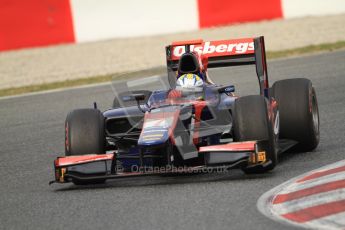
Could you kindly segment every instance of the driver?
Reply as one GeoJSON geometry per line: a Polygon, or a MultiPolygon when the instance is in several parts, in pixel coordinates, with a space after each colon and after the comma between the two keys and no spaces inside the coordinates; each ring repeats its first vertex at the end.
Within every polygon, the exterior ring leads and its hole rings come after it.
{"type": "MultiPolygon", "coordinates": [[[[208,76],[207,71],[207,58],[203,59],[199,58],[198,54],[193,52],[188,52],[181,55],[179,60],[177,72],[176,89],[171,90],[168,95],[169,99],[182,97],[182,92],[187,91],[198,92],[198,94],[203,95],[203,89],[204,85],[215,85],[208,76]]],[[[199,99],[202,100],[204,96],[200,96],[199,99]]]]}
{"type": "Polygon", "coordinates": [[[184,74],[177,79],[176,85],[176,89],[179,90],[187,90],[197,92],[202,92],[204,84],[204,82],[202,78],[195,74],[189,73],[188,74],[184,74]]]}
{"type": "Polygon", "coordinates": [[[177,72],[177,79],[185,74],[194,74],[200,77],[204,82],[204,83],[214,85],[214,84],[208,75],[207,70],[208,59],[206,58],[199,58],[198,54],[193,52],[187,52],[182,55],[179,60],[177,72]]]}
{"type": "Polygon", "coordinates": [[[171,90],[168,95],[168,98],[171,99],[177,98],[181,98],[183,92],[190,92],[195,95],[199,95],[198,100],[203,100],[203,92],[204,84],[205,84],[202,78],[197,75],[192,73],[187,73],[189,74],[184,74],[177,79],[176,84],[176,89],[171,90]]]}

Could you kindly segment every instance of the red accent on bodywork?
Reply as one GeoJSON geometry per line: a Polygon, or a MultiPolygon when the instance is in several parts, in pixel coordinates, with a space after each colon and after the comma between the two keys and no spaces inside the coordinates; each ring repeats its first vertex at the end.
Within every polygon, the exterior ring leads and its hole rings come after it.
{"type": "Polygon", "coordinates": [[[278,105],[276,100],[274,99],[273,98],[271,102],[271,106],[274,110],[277,106],[278,105]]]}
{"type": "Polygon", "coordinates": [[[254,141],[247,141],[243,142],[235,142],[227,144],[222,145],[218,145],[201,147],[199,148],[199,152],[212,152],[227,151],[231,152],[242,151],[255,151],[255,144],[258,142],[254,141]]]}
{"type": "Polygon", "coordinates": [[[58,167],[67,166],[71,165],[80,164],[98,161],[111,160],[113,159],[114,154],[101,154],[103,155],[89,154],[91,155],[72,156],[61,157],[56,159],[55,162],[55,166],[58,167]]]}
{"type": "MultiPolygon", "coordinates": [[[[162,121],[169,118],[173,118],[173,120],[169,128],[168,134],[172,141],[175,143],[173,138],[172,135],[177,123],[180,111],[178,110],[173,112],[168,112],[150,113],[146,112],[144,118],[144,123],[143,128],[141,132],[141,135],[145,130],[145,124],[149,119],[153,120],[153,119],[157,120],[157,123],[159,120],[163,120],[162,121]]],[[[157,127],[159,127],[158,125],[157,127]]]]}
{"type": "Polygon", "coordinates": [[[202,56],[201,59],[202,67],[202,71],[205,71],[203,72],[207,71],[208,62],[208,58],[204,56],[202,56]]]}
{"type": "Polygon", "coordinates": [[[255,0],[239,0],[235,1],[223,0],[214,1],[208,0],[198,0],[199,24],[201,28],[225,25],[242,22],[246,22],[264,20],[278,18],[283,18],[281,0],[263,0],[259,1],[255,0]]]}
{"type": "Polygon", "coordinates": [[[178,99],[182,97],[182,92],[179,90],[174,89],[170,90],[170,91],[168,95],[168,100],[172,102],[170,103],[174,103],[174,99],[178,99]]]}
{"type": "Polygon", "coordinates": [[[206,106],[207,105],[206,101],[196,101],[192,103],[194,104],[193,105],[195,110],[195,120],[194,129],[195,131],[193,135],[193,141],[194,145],[197,145],[199,141],[199,134],[200,122],[202,111],[206,106]]]}
{"type": "Polygon", "coordinates": [[[192,45],[199,45],[203,43],[203,40],[201,39],[197,39],[199,40],[192,40],[180,41],[176,41],[172,43],[173,46],[177,46],[192,45]]]}
{"type": "Polygon", "coordinates": [[[65,127],[65,147],[68,152],[69,150],[69,126],[68,122],[66,122],[65,127]]]}
{"type": "MultiPolygon", "coordinates": [[[[202,57],[213,57],[228,56],[239,55],[254,54],[254,47],[253,38],[244,38],[240,39],[227,40],[213,41],[206,41],[201,44],[195,45],[190,45],[190,51],[198,53],[202,57]]],[[[185,47],[186,43],[182,42],[173,42],[171,50],[171,60],[178,60],[183,53],[185,53],[185,47]]]]}
{"type": "Polygon", "coordinates": [[[272,115],[274,119],[272,120],[274,121],[276,113],[274,112],[277,111],[278,104],[276,100],[271,97],[270,104],[270,106],[268,112],[269,119],[271,119],[272,115]]]}
{"type": "MultiPolygon", "coordinates": [[[[205,101],[199,101],[183,100],[179,97],[181,94],[181,92],[177,90],[173,90],[169,93],[167,101],[169,103],[176,104],[180,104],[189,103],[193,104],[195,111],[195,122],[194,129],[195,131],[193,135],[193,142],[194,144],[198,144],[199,136],[199,132],[200,122],[202,111],[208,103],[205,101]]],[[[143,127],[144,127],[146,122],[150,119],[151,120],[157,120],[158,124],[160,120],[164,120],[172,117],[173,119],[172,123],[169,128],[169,132],[168,134],[172,142],[175,143],[174,137],[173,136],[173,132],[175,128],[178,121],[180,111],[178,110],[174,112],[168,112],[150,113],[146,113],[144,117],[144,123],[143,127]]],[[[141,133],[143,133],[145,128],[143,128],[141,133]]]]}

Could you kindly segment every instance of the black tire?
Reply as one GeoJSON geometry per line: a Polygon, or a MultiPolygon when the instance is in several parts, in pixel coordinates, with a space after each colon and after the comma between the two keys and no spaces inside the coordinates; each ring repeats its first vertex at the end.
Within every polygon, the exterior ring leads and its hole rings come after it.
{"type": "MultiPolygon", "coordinates": [[[[144,94],[146,99],[139,103],[142,105],[146,103],[152,93],[151,91],[147,90],[138,90],[136,91],[121,93],[120,96],[122,97],[126,95],[137,94],[144,94]]],[[[135,101],[123,102],[121,103],[118,97],[115,97],[113,101],[112,109],[113,108],[118,108],[126,106],[133,106],[137,105],[137,102],[135,101]]]]}
{"type": "MultiPolygon", "coordinates": [[[[74,110],[68,114],[65,123],[65,155],[68,156],[78,155],[95,154],[105,154],[105,142],[104,119],[103,114],[99,110],[93,109],[78,109],[74,110]]],[[[76,185],[100,184],[106,181],[103,179],[95,179],[93,180],[82,181],[76,180],[71,180],[76,185]]]]}
{"type": "Polygon", "coordinates": [[[319,142],[320,133],[319,132],[319,116],[317,100],[315,91],[310,80],[302,78],[298,78],[294,79],[288,79],[275,82],[272,87],[272,96],[277,100],[280,118],[280,129],[279,138],[283,138],[295,140],[299,142],[295,149],[299,151],[310,151],[316,148],[319,142]]]}
{"type": "Polygon", "coordinates": [[[78,109],[74,110],[68,114],[65,123],[65,155],[68,156],[76,155],[97,154],[105,154],[105,141],[104,119],[103,115],[99,110],[93,109],[78,109]]]}
{"type": "Polygon", "coordinates": [[[233,116],[233,121],[234,141],[266,140],[268,141],[268,146],[266,150],[266,159],[271,161],[271,163],[267,165],[258,167],[248,167],[243,168],[243,172],[251,174],[252,173],[263,173],[273,169],[277,163],[277,154],[275,146],[275,141],[272,124],[268,117],[268,112],[266,100],[263,96],[257,95],[252,95],[239,98],[235,101],[233,116]]]}

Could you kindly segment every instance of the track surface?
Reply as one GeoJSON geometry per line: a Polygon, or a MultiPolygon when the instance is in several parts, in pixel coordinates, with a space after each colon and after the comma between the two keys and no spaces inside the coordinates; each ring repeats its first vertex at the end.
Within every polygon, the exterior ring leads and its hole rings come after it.
{"type": "MultiPolygon", "coordinates": [[[[176,229],[180,227],[187,229],[289,229],[293,227],[271,221],[257,211],[256,203],[261,194],[283,182],[298,175],[329,163],[344,159],[345,101],[345,51],[269,62],[269,72],[271,81],[287,78],[304,76],[312,80],[318,96],[321,124],[321,141],[317,151],[298,154],[287,154],[281,157],[279,166],[271,173],[265,175],[247,176],[237,170],[226,173],[197,175],[178,177],[150,177],[113,181],[104,185],[80,187],[72,185],[58,185],[48,186],[48,181],[53,179],[52,163],[54,158],[63,153],[64,129],[64,119],[70,109],[82,107],[90,107],[95,100],[103,110],[111,105],[113,92],[110,86],[106,86],[69,90],[53,93],[0,100],[0,168],[1,172],[0,183],[0,229],[96,229],[100,227],[107,229],[176,229]]],[[[232,71],[219,70],[211,76],[219,75],[223,81],[232,79],[239,90],[248,82],[256,82],[254,69],[245,68],[240,70],[236,68],[232,71]]],[[[250,91],[255,86],[249,85],[250,91]]]]}

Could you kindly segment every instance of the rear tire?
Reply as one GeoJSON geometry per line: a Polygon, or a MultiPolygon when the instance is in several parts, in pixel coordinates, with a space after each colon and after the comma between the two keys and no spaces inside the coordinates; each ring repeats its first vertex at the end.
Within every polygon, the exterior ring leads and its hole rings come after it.
{"type": "Polygon", "coordinates": [[[272,96],[277,100],[280,117],[280,129],[279,138],[291,139],[300,142],[295,148],[299,151],[310,151],[316,148],[319,142],[320,133],[319,132],[319,116],[317,100],[315,91],[310,80],[302,78],[297,78],[295,79],[288,79],[275,82],[272,87],[272,96]]]}
{"type": "MultiPolygon", "coordinates": [[[[68,114],[65,123],[65,155],[70,156],[92,154],[105,154],[105,142],[104,119],[103,114],[99,110],[93,109],[78,109],[74,110],[68,114]]],[[[100,184],[105,182],[105,179],[96,179],[92,180],[83,181],[75,180],[71,181],[76,185],[100,184]]]]}
{"type": "Polygon", "coordinates": [[[252,95],[239,98],[235,101],[235,104],[233,118],[234,141],[266,140],[270,141],[266,150],[266,159],[271,161],[271,163],[265,166],[259,167],[247,168],[243,168],[244,172],[249,174],[256,173],[263,173],[272,170],[276,166],[277,162],[277,153],[275,147],[275,140],[273,132],[273,128],[271,123],[268,117],[268,112],[267,105],[266,101],[264,97],[259,95],[252,95]]]}

